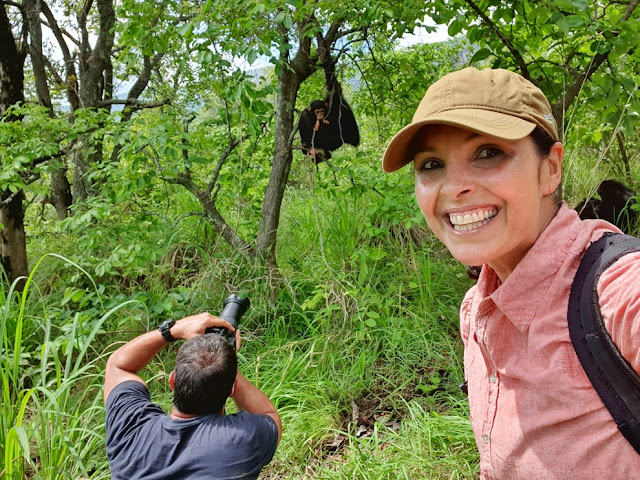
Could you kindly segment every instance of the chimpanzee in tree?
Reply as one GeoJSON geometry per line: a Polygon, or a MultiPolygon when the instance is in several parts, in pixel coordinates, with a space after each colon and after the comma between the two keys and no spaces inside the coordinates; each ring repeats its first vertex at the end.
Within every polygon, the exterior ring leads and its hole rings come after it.
{"type": "Polygon", "coordinates": [[[344,97],[340,86],[335,75],[335,62],[330,62],[325,68],[325,75],[328,89],[328,93],[324,100],[315,100],[301,113],[298,125],[301,139],[303,153],[311,156],[315,164],[331,158],[331,152],[337,149],[345,143],[355,146],[359,146],[360,138],[359,129],[353,112],[344,97]]]}

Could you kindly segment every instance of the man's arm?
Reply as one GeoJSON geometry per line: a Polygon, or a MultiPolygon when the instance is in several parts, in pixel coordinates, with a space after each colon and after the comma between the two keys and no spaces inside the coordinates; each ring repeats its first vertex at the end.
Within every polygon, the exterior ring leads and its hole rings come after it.
{"type": "Polygon", "coordinates": [[[279,415],[269,398],[248,380],[244,376],[241,372],[238,371],[234,391],[231,397],[238,409],[246,411],[253,414],[262,414],[270,416],[275,422],[278,430],[278,443],[282,434],[282,427],[279,415]]]}
{"type": "MultiPolygon", "coordinates": [[[[108,359],[105,372],[104,395],[105,404],[111,390],[119,384],[128,380],[133,380],[144,384],[143,379],[136,373],[148,365],[154,356],[168,344],[159,331],[154,330],[135,338],[118,349],[108,359]]],[[[232,326],[224,320],[205,312],[178,320],[170,331],[171,335],[176,338],[186,340],[196,336],[204,334],[206,327],[224,327],[234,331],[232,326]]]]}

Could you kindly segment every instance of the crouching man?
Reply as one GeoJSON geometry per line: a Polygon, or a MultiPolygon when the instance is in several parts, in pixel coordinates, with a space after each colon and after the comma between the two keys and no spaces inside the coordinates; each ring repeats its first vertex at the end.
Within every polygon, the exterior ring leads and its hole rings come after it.
{"type": "Polygon", "coordinates": [[[271,462],[282,432],[279,415],[268,397],[245,378],[237,369],[236,350],[241,346],[239,331],[235,331],[236,349],[220,334],[204,334],[207,327],[223,327],[233,331],[233,327],[226,321],[205,312],[176,321],[171,320],[161,325],[160,329],[146,333],[125,344],[111,355],[106,366],[104,393],[106,408],[106,448],[113,480],[200,479],[256,479],[264,465],[271,462]],[[169,384],[174,393],[173,408],[169,415],[151,401],[147,386],[137,372],[144,368],[158,352],[171,342],[180,339],[185,340],[176,357],[174,370],[169,377],[169,384]],[[226,416],[224,407],[229,396],[240,412],[226,416]]]}

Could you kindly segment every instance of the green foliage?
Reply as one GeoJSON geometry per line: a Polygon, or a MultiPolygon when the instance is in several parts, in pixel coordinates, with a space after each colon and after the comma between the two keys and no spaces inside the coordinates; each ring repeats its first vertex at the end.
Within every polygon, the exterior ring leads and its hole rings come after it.
{"type": "MultiPolygon", "coordinates": [[[[22,293],[18,296],[12,286],[6,294],[2,292],[3,302],[0,314],[0,372],[2,405],[0,409],[0,470],[9,478],[34,477],[48,479],[87,477],[98,469],[104,470],[105,462],[100,453],[104,448],[102,398],[98,366],[102,360],[102,354],[95,346],[95,340],[109,317],[126,303],[102,314],[89,323],[81,308],[68,323],[54,325],[46,303],[35,300],[31,289],[34,275],[43,261],[52,259],[44,257],[34,268],[22,293]]],[[[66,300],[80,301],[83,296],[77,290],[67,292],[66,300]]]]}
{"type": "Polygon", "coordinates": [[[379,138],[388,138],[401,128],[409,123],[419,103],[427,89],[433,82],[459,65],[468,46],[465,41],[455,41],[436,44],[416,44],[399,50],[392,44],[377,43],[374,50],[363,49],[357,52],[356,60],[358,68],[353,74],[362,85],[354,93],[352,103],[358,113],[375,118],[379,138]]]}
{"type": "MultiPolygon", "coordinates": [[[[26,189],[29,183],[35,178],[52,168],[56,168],[59,164],[55,160],[62,150],[66,148],[72,140],[73,134],[69,135],[68,129],[65,121],[51,118],[43,107],[27,104],[12,105],[0,120],[0,156],[3,160],[0,172],[0,190],[15,192],[21,189],[26,189]],[[51,158],[55,161],[43,163],[41,160],[51,158]],[[15,122],[16,117],[21,120],[15,122]]],[[[43,192],[41,186],[39,193],[43,192]]]]}
{"type": "MultiPolygon", "coordinates": [[[[431,17],[437,22],[448,24],[450,35],[454,36],[464,32],[470,43],[479,47],[471,58],[470,63],[488,60],[493,67],[507,68],[518,71],[538,85],[545,93],[552,104],[557,103],[566,116],[565,129],[569,128],[569,122],[577,112],[567,110],[574,100],[574,95],[582,89],[579,99],[580,105],[586,105],[599,115],[599,123],[604,123],[611,129],[620,123],[626,135],[631,135],[640,106],[637,90],[637,48],[640,44],[640,16],[635,2],[623,2],[613,5],[576,0],[552,0],[543,2],[524,0],[516,0],[507,3],[495,0],[487,0],[477,3],[454,0],[432,3],[431,17]]],[[[590,140],[589,135],[583,135],[579,141],[590,140]]]]}

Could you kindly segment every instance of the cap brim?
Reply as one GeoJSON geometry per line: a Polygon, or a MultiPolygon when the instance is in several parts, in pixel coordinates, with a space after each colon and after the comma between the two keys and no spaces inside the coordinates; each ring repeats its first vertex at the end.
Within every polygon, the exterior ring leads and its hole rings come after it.
{"type": "Polygon", "coordinates": [[[412,142],[415,135],[424,125],[443,124],[461,128],[474,132],[507,140],[519,140],[529,135],[535,129],[536,124],[518,117],[488,110],[472,109],[457,109],[437,113],[426,118],[417,120],[402,129],[392,138],[384,152],[382,164],[383,170],[388,173],[398,170],[413,160],[412,142]]]}

